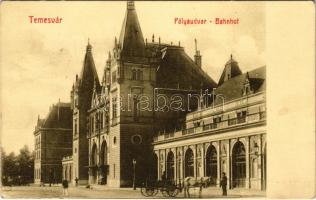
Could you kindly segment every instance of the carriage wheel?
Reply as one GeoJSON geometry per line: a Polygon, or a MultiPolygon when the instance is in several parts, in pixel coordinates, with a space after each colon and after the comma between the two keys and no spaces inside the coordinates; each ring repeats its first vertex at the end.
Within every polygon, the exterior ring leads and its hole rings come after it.
{"type": "Polygon", "coordinates": [[[147,188],[142,187],[141,190],[142,195],[146,197],[153,196],[157,195],[158,191],[159,190],[154,187],[145,187],[147,188]]]}
{"type": "Polygon", "coordinates": [[[179,188],[178,188],[174,185],[172,185],[168,187],[167,192],[170,197],[176,197],[179,193],[180,192],[179,188]]]}
{"type": "Polygon", "coordinates": [[[146,197],[148,196],[146,191],[147,189],[148,188],[141,187],[141,194],[146,197]]]}
{"type": "Polygon", "coordinates": [[[164,187],[160,189],[160,191],[164,197],[168,197],[169,195],[166,187],[164,187]]]}
{"type": "Polygon", "coordinates": [[[154,187],[148,187],[147,189],[146,187],[146,192],[147,196],[153,196],[157,195],[158,191],[158,189],[154,187]]]}

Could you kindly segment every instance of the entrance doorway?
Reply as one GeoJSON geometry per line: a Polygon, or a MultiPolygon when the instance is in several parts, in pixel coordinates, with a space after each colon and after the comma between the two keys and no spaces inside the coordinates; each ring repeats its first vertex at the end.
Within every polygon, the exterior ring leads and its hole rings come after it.
{"type": "Polygon", "coordinates": [[[232,155],[232,175],[233,181],[232,179],[233,184],[231,185],[235,188],[236,187],[245,187],[246,177],[246,157],[245,148],[242,142],[239,141],[234,145],[232,155]]]}

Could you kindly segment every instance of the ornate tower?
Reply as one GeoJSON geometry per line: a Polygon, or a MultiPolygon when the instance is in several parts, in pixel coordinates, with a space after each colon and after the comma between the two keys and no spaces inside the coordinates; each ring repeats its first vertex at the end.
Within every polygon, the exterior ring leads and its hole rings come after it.
{"type": "Polygon", "coordinates": [[[94,84],[96,84],[96,87],[100,88],[100,85],[94,62],[92,54],[92,46],[88,43],[86,50],[83,67],[79,78],[76,74],[76,80],[71,93],[71,99],[73,111],[73,165],[72,182],[74,182],[75,178],[79,178],[79,184],[88,184],[88,169],[87,171],[89,157],[88,153],[87,128],[87,112],[91,105],[91,101],[93,90],[94,84]]]}
{"type": "MultiPolygon", "coordinates": [[[[126,12],[121,31],[120,36],[118,41],[115,39],[112,55],[108,58],[105,76],[108,76],[107,82],[109,86],[109,98],[110,106],[109,110],[110,126],[109,140],[110,145],[109,154],[109,169],[108,184],[115,187],[126,186],[131,186],[133,178],[133,158],[136,162],[136,175],[138,180],[146,176],[146,157],[147,149],[151,147],[151,142],[153,131],[153,114],[152,110],[141,109],[140,101],[144,98],[151,98],[153,93],[153,86],[155,82],[155,74],[157,65],[153,56],[147,50],[136,12],[134,2],[128,0],[126,12]]],[[[148,99],[145,104],[151,108],[152,101],[148,99]]]]}

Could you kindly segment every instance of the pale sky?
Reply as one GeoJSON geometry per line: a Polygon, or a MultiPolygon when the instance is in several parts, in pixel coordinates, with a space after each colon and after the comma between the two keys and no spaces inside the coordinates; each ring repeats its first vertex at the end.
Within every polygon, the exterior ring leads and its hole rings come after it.
{"type": "MultiPolygon", "coordinates": [[[[99,77],[101,78],[109,50],[113,48],[114,38],[119,36],[126,8],[126,2],[2,2],[0,15],[1,19],[1,50],[0,54],[1,78],[2,144],[6,152],[17,151],[25,144],[34,149],[33,132],[39,114],[42,118],[47,115],[50,105],[57,103],[59,98],[64,102],[69,102],[70,90],[76,74],[80,73],[82,66],[88,37],[93,48],[92,50],[99,77]],[[63,17],[62,24],[31,24],[28,16],[41,17],[63,17]]],[[[178,44],[179,40],[188,54],[193,59],[194,51],[194,38],[198,39],[198,47],[202,55],[202,68],[217,82],[226,62],[229,58],[231,53],[243,72],[265,65],[265,2],[231,2],[136,2],[135,4],[140,24],[144,37],[150,41],[154,33],[157,41],[160,35],[162,43],[169,43],[178,44]],[[214,20],[216,18],[239,18],[239,25],[217,25],[213,24],[199,25],[182,25],[174,24],[174,17],[182,18],[214,20]]]]}

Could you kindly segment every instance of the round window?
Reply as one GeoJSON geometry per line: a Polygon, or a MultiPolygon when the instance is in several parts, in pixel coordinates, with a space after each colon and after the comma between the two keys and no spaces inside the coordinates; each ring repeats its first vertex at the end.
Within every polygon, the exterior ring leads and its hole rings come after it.
{"type": "Polygon", "coordinates": [[[138,135],[133,135],[131,138],[132,145],[133,144],[141,144],[142,142],[142,137],[141,136],[137,134],[138,135]]]}

